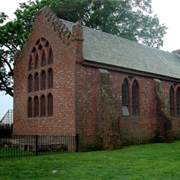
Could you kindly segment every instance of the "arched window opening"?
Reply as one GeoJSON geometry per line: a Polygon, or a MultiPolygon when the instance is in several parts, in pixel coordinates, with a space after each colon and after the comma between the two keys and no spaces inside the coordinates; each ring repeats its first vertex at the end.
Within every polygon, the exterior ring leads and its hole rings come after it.
{"type": "Polygon", "coordinates": [[[41,116],[45,116],[46,114],[46,100],[44,94],[41,98],[41,116]]]}
{"type": "Polygon", "coordinates": [[[50,68],[48,71],[48,88],[53,88],[53,70],[50,68]]]}
{"type": "Polygon", "coordinates": [[[53,114],[53,96],[50,88],[53,88],[53,68],[49,66],[49,65],[53,63],[53,52],[49,43],[45,38],[42,37],[37,40],[32,49],[29,56],[29,60],[27,66],[29,73],[27,81],[27,93],[31,93],[28,95],[32,97],[28,97],[27,102],[27,115],[28,117],[32,117],[34,118],[39,116],[43,117],[49,115],[47,116],[52,116],[53,114]],[[38,91],[41,90],[45,90],[46,88],[50,89],[48,90],[49,92],[47,96],[43,95],[39,97],[39,93],[44,92],[45,91],[38,91]]]}
{"type": "Polygon", "coordinates": [[[174,103],[174,91],[172,87],[171,86],[169,95],[170,109],[170,115],[173,116],[174,116],[175,112],[174,103]]]}
{"type": "Polygon", "coordinates": [[[51,48],[50,47],[49,59],[48,63],[51,64],[53,63],[53,52],[51,48]]]}
{"type": "Polygon", "coordinates": [[[33,63],[32,56],[30,54],[29,65],[29,71],[33,70],[33,63]]]}
{"type": "Polygon", "coordinates": [[[31,74],[30,74],[28,78],[28,91],[29,93],[33,91],[33,78],[31,74]]]}
{"type": "Polygon", "coordinates": [[[127,80],[126,79],[123,81],[122,88],[122,115],[125,116],[129,116],[130,115],[129,110],[129,89],[127,80]]]}
{"type": "Polygon", "coordinates": [[[136,81],[134,81],[132,87],[132,114],[136,116],[139,114],[139,106],[138,91],[138,85],[136,81]]]}
{"type": "Polygon", "coordinates": [[[44,51],[43,50],[42,57],[42,66],[45,66],[46,64],[46,56],[44,51]]]}
{"type": "Polygon", "coordinates": [[[38,91],[39,89],[39,76],[37,72],[35,75],[35,91],[38,91]]]}
{"type": "Polygon", "coordinates": [[[42,44],[46,43],[46,39],[42,37],[41,36],[40,40],[42,44]]]}
{"type": "Polygon", "coordinates": [[[34,105],[34,117],[40,116],[39,115],[39,100],[37,96],[35,96],[34,105]]]}
{"type": "Polygon", "coordinates": [[[45,40],[44,46],[47,47],[49,46],[49,42],[45,40]]]}
{"type": "Polygon", "coordinates": [[[41,76],[41,87],[42,91],[44,89],[46,89],[46,75],[45,71],[42,71],[41,76]]]}
{"type": "Polygon", "coordinates": [[[40,41],[40,40],[39,38],[35,44],[38,45],[39,45],[40,41]]]}
{"type": "Polygon", "coordinates": [[[28,99],[28,117],[31,118],[32,116],[32,112],[33,114],[32,109],[32,98],[30,96],[28,99]]]}
{"type": "Polygon", "coordinates": [[[31,52],[33,53],[36,52],[36,49],[37,48],[33,47],[31,52]]]}
{"type": "Polygon", "coordinates": [[[38,69],[39,67],[39,58],[37,53],[35,56],[35,69],[38,69]]]}
{"type": "Polygon", "coordinates": [[[39,51],[40,49],[41,51],[43,47],[40,43],[38,46],[39,51]]]}
{"type": "Polygon", "coordinates": [[[180,116],[180,89],[178,88],[176,92],[176,104],[177,116],[180,116]]]}
{"type": "Polygon", "coordinates": [[[52,94],[49,94],[48,97],[48,116],[52,116],[53,114],[53,98],[52,94]]]}

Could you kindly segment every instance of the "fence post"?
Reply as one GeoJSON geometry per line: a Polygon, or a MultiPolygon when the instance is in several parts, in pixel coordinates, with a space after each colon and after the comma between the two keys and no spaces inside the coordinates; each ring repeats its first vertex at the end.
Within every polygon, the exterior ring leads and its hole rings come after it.
{"type": "Polygon", "coordinates": [[[35,153],[37,157],[38,153],[38,136],[37,134],[35,140],[36,138],[35,142],[36,140],[35,145],[35,153]]]}
{"type": "Polygon", "coordinates": [[[79,148],[79,134],[76,134],[75,137],[76,146],[76,150],[74,151],[78,152],[79,148]]]}

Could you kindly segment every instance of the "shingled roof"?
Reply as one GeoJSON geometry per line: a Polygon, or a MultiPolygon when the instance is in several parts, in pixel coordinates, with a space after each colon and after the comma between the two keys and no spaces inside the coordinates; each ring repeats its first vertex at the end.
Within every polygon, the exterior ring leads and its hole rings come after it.
{"type": "MultiPolygon", "coordinates": [[[[141,72],[155,74],[167,77],[175,78],[176,79],[180,79],[180,58],[177,54],[168,52],[137,43],[117,36],[113,35],[97,30],[83,26],[83,39],[84,37],[83,46],[83,57],[84,59],[92,62],[105,64],[107,65],[111,65],[119,67],[126,68],[141,72]]],[[[71,30],[73,23],[66,21],[62,20],[67,27],[71,30]]]]}
{"type": "MultiPolygon", "coordinates": [[[[179,82],[180,80],[180,58],[177,54],[168,52],[137,43],[123,38],[90,28],[83,26],[83,51],[84,65],[86,62],[90,62],[90,64],[97,63],[105,65],[106,67],[111,66],[118,68],[122,68],[130,70],[137,72],[148,74],[152,76],[157,75],[161,77],[165,77],[173,79],[179,82]]],[[[48,20],[52,19],[52,23],[57,31],[57,27],[61,31],[62,27],[64,28],[68,28],[65,38],[71,39],[71,33],[73,38],[73,33],[72,29],[74,25],[74,23],[60,19],[47,7],[45,7],[38,13],[44,13],[48,20]],[[65,27],[62,26],[64,23],[65,27]]]]}
{"type": "Polygon", "coordinates": [[[84,27],[83,30],[84,35],[83,50],[83,55],[85,59],[102,63],[109,64],[117,66],[145,72],[167,76],[176,78],[180,78],[180,57],[173,53],[166,52],[158,49],[149,47],[120,37],[115,36],[110,34],[84,27]]]}

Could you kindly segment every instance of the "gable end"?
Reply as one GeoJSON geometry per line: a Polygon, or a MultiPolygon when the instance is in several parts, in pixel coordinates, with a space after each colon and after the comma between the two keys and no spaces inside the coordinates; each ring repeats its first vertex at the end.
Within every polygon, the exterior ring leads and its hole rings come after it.
{"type": "Polygon", "coordinates": [[[77,22],[73,24],[72,22],[71,27],[67,27],[67,26],[64,20],[64,22],[54,14],[50,8],[46,6],[47,7],[42,8],[38,13],[35,21],[37,21],[38,17],[40,14],[44,14],[45,17],[48,23],[50,23],[53,29],[57,34],[59,38],[63,40],[63,43],[68,45],[69,44],[73,41],[77,40],[79,41],[83,41],[83,34],[82,25],[80,21],[77,22]]]}

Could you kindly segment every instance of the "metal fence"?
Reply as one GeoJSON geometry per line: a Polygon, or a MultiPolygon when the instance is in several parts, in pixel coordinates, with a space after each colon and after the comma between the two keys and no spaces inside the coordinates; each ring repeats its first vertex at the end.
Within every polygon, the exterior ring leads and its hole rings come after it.
{"type": "Polygon", "coordinates": [[[1,120],[0,118],[0,123],[7,124],[12,124],[13,122],[13,110],[11,109],[9,109],[2,118],[1,120]]]}
{"type": "Polygon", "coordinates": [[[49,154],[59,152],[74,152],[78,150],[78,135],[76,134],[67,134],[65,135],[14,135],[10,138],[0,138],[0,158],[11,157],[18,157],[27,156],[38,155],[49,154]]]}
{"type": "Polygon", "coordinates": [[[13,129],[13,125],[11,124],[0,124],[0,138],[11,138],[13,129]]]}
{"type": "Polygon", "coordinates": [[[13,129],[13,110],[8,110],[4,116],[3,116],[1,120],[0,118],[0,138],[11,138],[13,129]]]}

